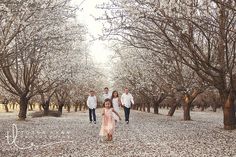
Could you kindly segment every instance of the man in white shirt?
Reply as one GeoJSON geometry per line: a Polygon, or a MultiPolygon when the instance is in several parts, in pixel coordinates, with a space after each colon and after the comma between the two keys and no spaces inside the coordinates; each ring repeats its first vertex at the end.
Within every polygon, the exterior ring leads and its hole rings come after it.
{"type": "Polygon", "coordinates": [[[110,92],[109,91],[108,87],[105,87],[104,89],[103,100],[108,99],[106,98],[111,99],[112,96],[110,92]]]}
{"type": "Polygon", "coordinates": [[[97,99],[95,95],[95,93],[92,89],[90,92],[90,95],[87,100],[87,105],[89,109],[89,119],[91,124],[92,122],[92,117],[95,125],[96,123],[96,115],[95,110],[97,106],[97,99]]]}
{"type": "Polygon", "coordinates": [[[124,106],[125,118],[126,123],[128,124],[129,122],[130,109],[132,104],[134,104],[134,100],[133,97],[129,92],[128,88],[125,88],[125,93],[122,94],[121,99],[122,106],[124,106]]]}

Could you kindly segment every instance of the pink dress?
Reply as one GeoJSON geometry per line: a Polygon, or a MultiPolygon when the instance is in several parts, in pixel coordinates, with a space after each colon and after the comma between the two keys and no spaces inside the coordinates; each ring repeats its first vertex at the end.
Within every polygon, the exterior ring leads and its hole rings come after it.
{"type": "Polygon", "coordinates": [[[102,122],[101,129],[99,135],[102,136],[107,136],[107,134],[113,134],[115,130],[115,120],[113,116],[113,112],[112,109],[114,108],[106,109],[105,107],[105,113],[102,117],[102,122]]]}

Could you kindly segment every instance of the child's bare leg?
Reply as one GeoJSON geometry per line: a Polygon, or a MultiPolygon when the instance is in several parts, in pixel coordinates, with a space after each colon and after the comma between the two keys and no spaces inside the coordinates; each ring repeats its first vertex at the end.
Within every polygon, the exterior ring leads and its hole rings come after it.
{"type": "Polygon", "coordinates": [[[110,141],[112,141],[112,133],[110,136],[110,141]]]}
{"type": "Polygon", "coordinates": [[[110,134],[108,134],[108,141],[111,141],[112,139],[112,135],[110,134]]]}

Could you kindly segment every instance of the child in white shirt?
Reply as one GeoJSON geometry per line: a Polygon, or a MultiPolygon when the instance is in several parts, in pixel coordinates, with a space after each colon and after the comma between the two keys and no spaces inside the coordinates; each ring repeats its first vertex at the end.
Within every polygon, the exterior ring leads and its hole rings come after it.
{"type": "Polygon", "coordinates": [[[129,122],[130,109],[132,104],[134,104],[133,96],[130,94],[128,88],[125,88],[125,93],[122,94],[121,99],[122,106],[124,106],[125,118],[126,123],[128,124],[129,122]]]}
{"type": "Polygon", "coordinates": [[[96,124],[96,115],[95,110],[97,106],[97,99],[95,95],[95,93],[92,89],[90,92],[90,95],[87,100],[87,105],[89,109],[89,119],[91,124],[93,120],[94,124],[96,124]]]}

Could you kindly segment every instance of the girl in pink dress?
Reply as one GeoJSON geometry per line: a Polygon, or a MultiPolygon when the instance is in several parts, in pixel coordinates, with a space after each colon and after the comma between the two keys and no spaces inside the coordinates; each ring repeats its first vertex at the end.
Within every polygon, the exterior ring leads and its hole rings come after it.
{"type": "Polygon", "coordinates": [[[110,141],[112,141],[112,136],[115,130],[115,119],[113,113],[114,113],[119,117],[120,121],[121,119],[118,113],[113,109],[112,105],[112,101],[109,99],[105,99],[105,100],[103,104],[103,108],[104,106],[102,113],[102,124],[101,129],[99,135],[102,136],[107,136],[107,140],[110,141]]]}

